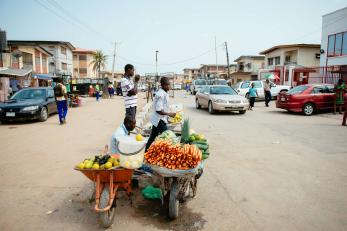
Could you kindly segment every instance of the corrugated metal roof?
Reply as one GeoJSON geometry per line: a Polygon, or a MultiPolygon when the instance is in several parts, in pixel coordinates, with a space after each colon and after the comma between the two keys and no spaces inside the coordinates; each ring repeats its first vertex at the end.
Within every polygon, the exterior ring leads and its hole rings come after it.
{"type": "Polygon", "coordinates": [[[6,68],[8,69],[3,69],[1,70],[0,68],[0,76],[17,76],[22,77],[27,75],[32,72],[32,70],[22,69],[6,68]]]}

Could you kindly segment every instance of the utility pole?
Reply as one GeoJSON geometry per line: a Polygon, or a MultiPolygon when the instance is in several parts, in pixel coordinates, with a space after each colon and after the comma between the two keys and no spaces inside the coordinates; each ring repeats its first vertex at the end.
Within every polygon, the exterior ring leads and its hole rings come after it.
{"type": "Polygon", "coordinates": [[[155,59],[156,63],[156,83],[158,80],[158,55],[159,51],[157,50],[155,51],[156,53],[155,59]]]}
{"type": "Polygon", "coordinates": [[[216,74],[218,78],[218,59],[217,48],[216,35],[215,38],[215,51],[216,65],[216,74]]]}
{"type": "Polygon", "coordinates": [[[114,75],[115,77],[114,73],[115,69],[115,64],[116,50],[117,42],[115,42],[114,45],[113,59],[112,70],[112,83],[114,83],[114,75]]]}
{"type": "Polygon", "coordinates": [[[229,59],[229,55],[228,51],[227,42],[225,42],[226,55],[227,61],[227,69],[228,73],[227,74],[227,78],[230,79],[230,68],[229,59]]]}

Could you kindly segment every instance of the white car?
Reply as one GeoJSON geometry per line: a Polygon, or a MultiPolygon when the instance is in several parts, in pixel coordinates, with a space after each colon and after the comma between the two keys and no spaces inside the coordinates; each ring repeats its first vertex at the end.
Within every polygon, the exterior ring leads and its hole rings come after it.
{"type": "Polygon", "coordinates": [[[205,86],[207,85],[207,83],[205,79],[197,79],[195,80],[194,80],[190,87],[190,90],[191,94],[195,95],[197,92],[205,86]]]}
{"type": "MultiPolygon", "coordinates": [[[[266,82],[261,80],[257,80],[255,81],[246,81],[240,82],[233,86],[233,88],[237,91],[239,95],[244,96],[247,98],[248,98],[248,94],[249,88],[250,88],[252,83],[254,83],[256,90],[257,88],[258,98],[263,99],[265,98],[264,87],[264,82],[266,82]]],[[[271,90],[271,95],[273,98],[277,97],[280,92],[284,92],[290,90],[291,87],[289,86],[281,85],[277,85],[271,81],[270,80],[271,90]]]]}

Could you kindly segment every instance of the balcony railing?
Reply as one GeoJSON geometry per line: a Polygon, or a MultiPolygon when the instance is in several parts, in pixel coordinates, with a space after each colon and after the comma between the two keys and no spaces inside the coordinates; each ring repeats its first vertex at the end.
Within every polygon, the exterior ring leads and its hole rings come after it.
{"type": "Polygon", "coordinates": [[[295,65],[298,63],[295,61],[286,61],[285,60],[284,65],[295,65]]]}

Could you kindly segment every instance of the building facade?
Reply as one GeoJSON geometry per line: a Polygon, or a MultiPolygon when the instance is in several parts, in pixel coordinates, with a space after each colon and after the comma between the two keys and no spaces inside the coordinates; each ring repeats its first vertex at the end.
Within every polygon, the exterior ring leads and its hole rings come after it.
{"type": "Polygon", "coordinates": [[[331,82],[335,83],[340,77],[346,81],[347,81],[347,16],[347,7],[322,16],[322,26],[321,49],[320,63],[321,69],[321,73],[324,78],[325,82],[331,82]]]}
{"type": "Polygon", "coordinates": [[[200,77],[201,73],[199,68],[187,68],[183,69],[184,80],[185,79],[186,81],[190,81],[194,79],[196,79],[200,77]]]}
{"type": "Polygon", "coordinates": [[[264,56],[248,55],[246,56],[241,56],[233,61],[237,63],[235,68],[236,68],[235,72],[231,73],[231,77],[230,81],[232,85],[238,82],[250,80],[256,80],[258,77],[258,73],[260,69],[264,68],[264,62],[265,58],[264,56]]]}
{"type": "Polygon", "coordinates": [[[14,44],[19,43],[23,45],[39,46],[50,52],[53,56],[48,59],[49,64],[48,73],[53,76],[60,76],[58,77],[67,76],[72,76],[73,70],[73,59],[72,52],[75,48],[71,43],[63,41],[51,41],[29,40],[8,40],[8,44],[14,44]]]}
{"type": "Polygon", "coordinates": [[[319,71],[318,71],[320,63],[320,44],[288,44],[282,45],[275,46],[261,52],[259,53],[265,56],[265,68],[259,71],[259,79],[263,79],[270,74],[275,77],[278,81],[277,82],[281,84],[293,86],[310,83],[309,78],[311,78],[311,82],[319,82],[319,71]]]}
{"type": "Polygon", "coordinates": [[[92,63],[95,52],[94,50],[90,50],[79,48],[77,48],[73,50],[73,78],[96,78],[96,73],[94,69],[93,71],[93,67],[92,63]]]}
{"type": "Polygon", "coordinates": [[[218,76],[223,74],[227,72],[227,65],[223,65],[209,64],[201,64],[201,67],[199,68],[200,72],[201,75],[206,77],[207,76],[216,75],[218,76]]]}

